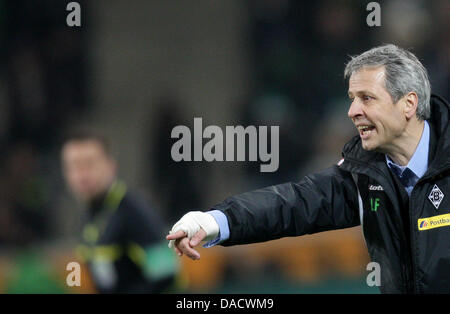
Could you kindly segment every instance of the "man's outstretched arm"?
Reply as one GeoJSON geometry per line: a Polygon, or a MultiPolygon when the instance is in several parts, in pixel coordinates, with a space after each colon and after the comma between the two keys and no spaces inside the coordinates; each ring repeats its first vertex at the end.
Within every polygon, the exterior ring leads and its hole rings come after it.
{"type": "MultiPolygon", "coordinates": [[[[225,246],[261,242],[288,236],[296,236],[330,230],[357,226],[359,222],[356,187],[350,174],[341,170],[337,165],[320,172],[307,176],[298,183],[285,183],[245,193],[228,198],[211,209],[222,211],[228,219],[229,237],[220,244],[225,246]]],[[[199,254],[193,248],[208,236],[209,240],[218,236],[219,232],[212,234],[207,231],[197,235],[197,232],[203,228],[199,226],[197,230],[190,236],[184,231],[169,235],[167,239],[175,239],[175,248],[178,253],[186,253],[189,257],[199,258],[199,254]]],[[[211,225],[218,229],[218,225],[214,219],[211,225]]],[[[206,228],[211,228],[207,223],[206,228]]],[[[201,213],[210,216],[209,214],[201,213]]]]}

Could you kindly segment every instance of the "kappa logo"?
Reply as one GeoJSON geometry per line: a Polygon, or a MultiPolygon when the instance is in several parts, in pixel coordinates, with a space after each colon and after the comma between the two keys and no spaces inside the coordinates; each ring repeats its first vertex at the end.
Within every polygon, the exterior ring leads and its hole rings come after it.
{"type": "Polygon", "coordinates": [[[384,191],[383,187],[380,185],[376,186],[371,184],[369,186],[369,190],[374,191],[384,191]]]}
{"type": "Polygon", "coordinates": [[[443,192],[439,189],[437,185],[435,184],[432,189],[428,197],[428,198],[434,206],[437,210],[438,208],[444,197],[444,196],[443,192]]]}

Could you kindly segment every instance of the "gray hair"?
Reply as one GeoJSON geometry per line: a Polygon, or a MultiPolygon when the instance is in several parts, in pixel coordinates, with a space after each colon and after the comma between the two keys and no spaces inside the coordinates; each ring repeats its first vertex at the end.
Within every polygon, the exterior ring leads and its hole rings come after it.
{"type": "Polygon", "coordinates": [[[429,118],[430,114],[430,99],[431,87],[426,70],[414,54],[395,45],[391,44],[385,45],[373,48],[357,56],[352,57],[351,61],[347,64],[344,73],[344,77],[348,78],[354,73],[360,70],[364,67],[372,67],[385,66],[385,86],[387,91],[395,103],[409,92],[415,92],[418,97],[418,106],[416,114],[419,120],[424,120],[429,118]]]}

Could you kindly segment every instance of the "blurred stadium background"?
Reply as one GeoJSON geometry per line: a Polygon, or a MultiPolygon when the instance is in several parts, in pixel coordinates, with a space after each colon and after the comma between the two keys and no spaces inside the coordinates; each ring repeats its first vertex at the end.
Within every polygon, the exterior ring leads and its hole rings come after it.
{"type": "MultiPolygon", "coordinates": [[[[76,126],[94,126],[109,137],[120,165],[120,175],[131,187],[150,199],[167,222],[167,230],[185,212],[192,209],[206,209],[230,195],[265,186],[301,178],[305,174],[324,168],[339,160],[341,147],[354,132],[346,116],[348,105],[342,71],[348,57],[380,44],[390,42],[409,48],[418,55],[428,69],[434,92],[449,99],[450,48],[449,39],[450,4],[449,0],[421,1],[381,1],[382,27],[367,27],[367,1],[306,1],[280,0],[174,1],[112,0],[78,1],[82,9],[82,27],[67,27],[67,0],[0,0],[0,293],[89,293],[94,291],[86,272],[82,270],[82,287],[69,289],[65,283],[67,262],[76,261],[73,250],[80,230],[81,208],[68,193],[60,171],[59,142],[64,132],[76,126]],[[280,125],[280,167],[276,173],[259,173],[259,162],[173,162],[170,155],[172,127],[182,124],[193,127],[193,117],[203,117],[203,125],[280,125]]],[[[267,243],[226,248],[201,249],[202,259],[196,262],[181,258],[180,291],[198,293],[378,293],[377,289],[366,286],[368,257],[360,227],[297,238],[287,238],[267,243]]]]}

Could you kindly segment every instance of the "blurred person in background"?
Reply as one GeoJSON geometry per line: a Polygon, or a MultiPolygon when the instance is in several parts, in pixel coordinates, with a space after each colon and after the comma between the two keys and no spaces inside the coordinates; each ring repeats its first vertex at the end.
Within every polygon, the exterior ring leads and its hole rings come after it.
{"type": "Polygon", "coordinates": [[[64,176],[68,186],[78,200],[87,205],[86,220],[82,235],[81,243],[77,248],[77,255],[82,261],[87,263],[92,278],[97,289],[100,293],[155,293],[170,292],[175,286],[177,266],[177,261],[172,251],[167,248],[161,236],[164,224],[153,209],[145,201],[130,193],[124,183],[117,178],[117,164],[110,151],[109,143],[102,136],[86,131],[77,131],[65,138],[62,148],[61,155],[64,176]]]}
{"type": "Polygon", "coordinates": [[[450,235],[450,199],[449,195],[450,175],[450,106],[443,98],[432,94],[426,69],[412,53],[393,45],[383,45],[369,50],[351,59],[345,69],[345,77],[349,79],[348,95],[351,102],[347,115],[360,133],[343,146],[341,162],[327,169],[307,176],[298,183],[285,183],[230,197],[207,212],[196,211],[187,213],[174,226],[166,238],[180,257],[184,254],[194,260],[199,259],[201,255],[194,249],[202,240],[209,241],[203,246],[210,247],[219,244],[225,246],[262,242],[289,236],[296,236],[362,225],[366,242],[372,261],[378,263],[380,271],[378,285],[382,293],[425,293],[450,292],[450,251],[447,240],[450,235]]]}

